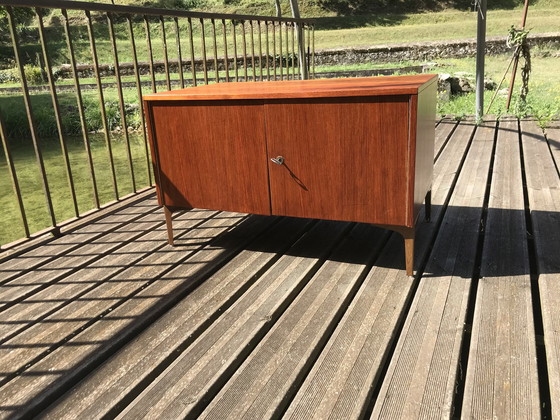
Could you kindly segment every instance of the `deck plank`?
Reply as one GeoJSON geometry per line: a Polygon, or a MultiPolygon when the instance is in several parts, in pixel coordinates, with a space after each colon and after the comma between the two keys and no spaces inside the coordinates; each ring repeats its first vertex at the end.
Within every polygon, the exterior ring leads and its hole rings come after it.
{"type": "MultiPolygon", "coordinates": [[[[63,307],[68,303],[77,299],[105,283],[111,281],[114,276],[125,270],[128,266],[136,264],[147,255],[155,252],[165,246],[166,231],[162,211],[151,213],[135,222],[117,230],[114,234],[106,235],[102,243],[108,247],[97,253],[101,258],[95,260],[88,265],[69,274],[65,269],[43,271],[39,270],[33,272],[35,279],[33,283],[27,283],[28,278],[33,276],[26,276],[26,284],[31,287],[36,286],[40,289],[23,302],[15,304],[3,311],[0,323],[0,343],[6,341],[10,337],[39,322],[63,307]],[[109,246],[116,244],[122,246],[109,246]]],[[[175,224],[178,231],[194,228],[218,212],[198,211],[188,213],[186,218],[182,218],[175,224]]],[[[78,251],[72,251],[77,254],[88,254],[93,257],[98,248],[93,248],[86,245],[78,251]]],[[[53,323],[55,319],[50,319],[49,323],[53,323]]]]}
{"type": "Polygon", "coordinates": [[[529,203],[538,270],[538,282],[543,322],[551,406],[552,418],[560,418],[560,262],[560,178],[551,153],[555,151],[560,158],[560,128],[547,131],[548,143],[535,121],[521,121],[521,130],[529,203]]]}
{"type": "Polygon", "coordinates": [[[558,121],[552,123],[551,126],[546,129],[546,135],[549,147],[554,159],[557,168],[560,168],[560,122],[558,121]]]}
{"type": "Polygon", "coordinates": [[[437,126],[435,131],[434,154],[434,160],[440,155],[444,146],[445,146],[453,131],[457,126],[459,122],[457,120],[448,118],[443,118],[437,126]]]}
{"type": "Polygon", "coordinates": [[[85,244],[100,238],[133,221],[156,209],[156,200],[153,194],[147,200],[141,201],[130,206],[123,208],[95,223],[87,224],[81,228],[27,251],[15,257],[9,257],[0,263],[0,281],[2,284],[18,278],[24,273],[34,270],[72,251],[80,248],[85,244]]]}
{"type": "Polygon", "coordinates": [[[196,289],[114,357],[85,379],[46,412],[46,418],[60,419],[83,418],[97,418],[108,416],[130,398],[129,395],[167,361],[173,359],[176,353],[187,347],[200,333],[208,323],[215,319],[253,282],[257,280],[259,273],[273,263],[280,256],[282,251],[301,236],[310,225],[310,221],[303,219],[285,219],[276,225],[270,232],[242,251],[227,265],[203,283],[196,289]]]}
{"type": "Polygon", "coordinates": [[[199,418],[218,419],[242,418],[263,419],[273,417],[284,411],[289,399],[290,391],[297,388],[298,382],[313,360],[315,355],[346,309],[349,302],[366,273],[371,260],[388,238],[389,232],[360,223],[344,240],[308,284],[267,335],[209,405],[199,418]]]}
{"type": "MultiPolygon", "coordinates": [[[[133,217],[135,221],[129,222],[131,216],[130,212],[116,215],[109,220],[97,223],[95,228],[91,227],[89,232],[94,231],[94,237],[90,237],[85,243],[80,244],[85,233],[79,231],[76,235],[71,234],[62,241],[46,245],[39,249],[49,249],[49,253],[38,258],[34,256],[33,269],[22,272],[16,269],[10,268],[8,277],[12,279],[0,285],[0,311],[7,309],[15,303],[33,295],[37,291],[41,291],[47,284],[55,282],[106,255],[121,248],[126,241],[133,240],[141,235],[143,226],[139,226],[139,230],[134,230],[137,221],[150,220],[154,219],[150,211],[147,215],[140,214],[140,218],[133,217]],[[40,262],[45,262],[39,266],[34,266],[40,262]]],[[[14,258],[16,260],[28,261],[30,257],[26,255],[14,258]]],[[[155,202],[152,211],[156,209],[155,202]]],[[[30,251],[34,254],[40,251],[30,251]]]]}
{"type": "Polygon", "coordinates": [[[452,416],[452,405],[457,378],[457,373],[471,280],[475,265],[479,227],[483,209],[483,204],[495,133],[496,122],[487,122],[478,128],[456,186],[424,274],[421,280],[379,395],[371,418],[448,418],[452,416]]]}
{"type": "Polygon", "coordinates": [[[517,119],[501,121],[499,127],[481,266],[481,278],[478,284],[467,370],[462,415],[468,418],[540,418],[540,408],[536,348],[531,291],[528,250],[525,219],[517,119]]]}
{"type": "Polygon", "coordinates": [[[143,323],[168,305],[179,289],[190,289],[222,260],[234,254],[243,243],[270,223],[270,218],[251,218],[252,228],[234,229],[232,234],[224,236],[223,244],[214,245],[212,239],[239,223],[246,215],[223,213],[223,217],[215,217],[195,229],[188,231],[175,247],[166,247],[159,251],[148,255],[141,263],[129,268],[79,300],[72,303],[55,315],[61,322],[33,327],[2,345],[2,365],[25,370],[0,389],[2,400],[1,407],[7,407],[3,412],[31,410],[59,387],[62,387],[90,363],[103,355],[134,331],[132,327],[143,329],[143,323]],[[159,278],[164,274],[181,263],[190,269],[191,278],[186,282],[184,277],[159,278]],[[121,308],[122,316],[116,315],[115,308],[121,308]],[[26,363],[34,363],[29,368],[26,363]],[[9,351],[15,348],[19,351],[9,351]]]}
{"type": "Polygon", "coordinates": [[[289,303],[294,299],[316,269],[321,266],[325,258],[347,229],[348,223],[321,221],[303,237],[284,255],[233,305],[206,331],[188,348],[125,409],[117,418],[183,418],[187,416],[196,416],[196,412],[204,402],[205,396],[214,383],[219,382],[222,375],[229,376],[228,371],[242,360],[243,354],[250,350],[273,324],[289,303]]]}
{"type": "MultiPolygon", "coordinates": [[[[391,237],[380,258],[366,278],[344,316],[315,363],[286,412],[284,417],[293,419],[308,418],[357,418],[362,415],[371,398],[371,393],[383,364],[387,350],[394,338],[394,330],[403,315],[403,308],[410,294],[414,281],[402,270],[402,239],[396,234],[391,237]]],[[[474,128],[474,124],[464,124],[457,129],[434,169],[432,223],[419,223],[415,251],[417,261],[421,261],[428,250],[430,241],[436,233],[437,222],[443,215],[443,206],[447,200],[474,128]]]]}

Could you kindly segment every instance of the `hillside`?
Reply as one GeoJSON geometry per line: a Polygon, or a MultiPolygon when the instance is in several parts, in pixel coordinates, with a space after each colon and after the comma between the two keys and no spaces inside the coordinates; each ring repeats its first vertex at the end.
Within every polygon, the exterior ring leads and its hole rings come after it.
{"type": "MultiPolygon", "coordinates": [[[[334,17],[393,14],[432,12],[446,10],[454,10],[463,11],[472,10],[473,0],[335,0],[299,0],[299,6],[302,17],[334,17]]],[[[220,12],[244,14],[275,15],[275,0],[102,0],[101,2],[120,4],[142,5],[146,6],[214,12],[220,12]]],[[[522,8],[524,0],[493,0],[488,2],[488,10],[499,9],[505,10],[522,8]]],[[[529,2],[532,9],[549,9],[560,8],[560,0],[533,0],[529,2]]],[[[284,15],[291,15],[289,4],[289,0],[278,0],[284,15]]],[[[100,2],[96,0],[85,0],[93,2],[100,2]]]]}

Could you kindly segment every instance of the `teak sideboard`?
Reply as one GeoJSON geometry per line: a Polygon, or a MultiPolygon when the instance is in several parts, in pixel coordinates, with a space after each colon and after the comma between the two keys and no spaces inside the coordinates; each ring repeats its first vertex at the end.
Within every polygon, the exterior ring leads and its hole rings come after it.
{"type": "Polygon", "coordinates": [[[200,208],[250,213],[372,223],[399,232],[405,239],[406,272],[412,276],[415,226],[422,204],[426,199],[426,215],[429,220],[435,132],[436,75],[418,75],[367,78],[216,84],[146,95],[144,99],[159,202],[164,207],[169,241],[173,245],[171,215],[174,210],[200,208]]]}

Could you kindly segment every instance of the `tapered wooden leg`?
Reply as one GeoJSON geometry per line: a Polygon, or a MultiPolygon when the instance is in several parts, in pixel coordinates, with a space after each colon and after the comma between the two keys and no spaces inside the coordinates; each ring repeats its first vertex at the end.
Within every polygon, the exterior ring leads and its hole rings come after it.
{"type": "Polygon", "coordinates": [[[405,256],[406,272],[408,276],[413,276],[414,256],[414,249],[415,229],[408,229],[402,232],[402,235],[404,239],[405,247],[405,256]]]}
{"type": "Polygon", "coordinates": [[[168,243],[173,246],[174,245],[174,241],[172,223],[172,212],[167,206],[163,206],[166,223],[167,232],[168,236],[168,243]]]}
{"type": "Polygon", "coordinates": [[[429,222],[431,219],[431,206],[432,192],[433,191],[429,190],[426,195],[425,200],[425,221],[429,222]]]}

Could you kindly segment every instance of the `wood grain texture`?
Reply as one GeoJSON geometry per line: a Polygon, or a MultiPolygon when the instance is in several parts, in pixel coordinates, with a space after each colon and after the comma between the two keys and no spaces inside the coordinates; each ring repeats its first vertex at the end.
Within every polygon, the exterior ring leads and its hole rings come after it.
{"type": "Polygon", "coordinates": [[[552,157],[552,153],[560,153],[560,130],[556,128],[547,128],[547,139],[543,136],[542,131],[537,125],[535,121],[523,120],[521,124],[521,132],[527,183],[527,187],[538,269],[538,282],[543,322],[551,406],[552,418],[560,418],[560,257],[560,179],[556,165],[552,157]]]}
{"type": "Polygon", "coordinates": [[[432,83],[437,80],[437,75],[431,74],[423,74],[421,75],[334,79],[323,79],[284,81],[270,81],[251,84],[240,82],[199,86],[195,88],[189,88],[146,95],[142,96],[144,101],[207,100],[242,99],[268,99],[293,98],[336,97],[398,95],[415,95],[427,84],[432,83]]]}
{"type": "Polygon", "coordinates": [[[467,418],[490,418],[511,419],[540,418],[540,406],[536,359],[536,347],[531,292],[527,237],[525,219],[517,119],[512,119],[499,122],[499,127],[481,266],[481,278],[478,284],[467,370],[462,415],[467,418]]]}
{"type": "MultiPolygon", "coordinates": [[[[407,318],[373,412],[372,418],[394,419],[431,418],[451,418],[453,413],[452,403],[456,388],[459,359],[472,274],[475,267],[475,257],[477,250],[478,233],[494,138],[495,124],[487,123],[478,129],[457,182],[436,241],[407,318]]],[[[453,137],[453,141],[464,141],[469,138],[470,132],[460,127],[453,137]]]]}
{"type": "Polygon", "coordinates": [[[212,218],[203,226],[187,231],[181,241],[182,247],[166,248],[150,254],[141,264],[132,266],[79,301],[73,302],[54,316],[60,321],[46,327],[39,325],[35,326],[36,334],[30,328],[25,337],[20,334],[13,344],[28,340],[36,345],[23,348],[15,354],[5,356],[16,362],[51,347],[50,351],[29,366],[25,375],[18,376],[1,388],[1,406],[7,408],[7,415],[16,412],[21,415],[32,412],[44,399],[51,398],[73,381],[99,359],[107,358],[121,342],[143,329],[142,323],[169,307],[181,292],[195,287],[197,283],[221,261],[233,255],[270,224],[271,219],[262,217],[252,218],[217,241],[211,241],[246,217],[240,214],[231,214],[224,217],[212,218]],[[100,317],[101,313],[111,308],[110,316],[100,317]],[[67,337],[56,345],[51,340],[67,337]],[[78,327],[75,332],[70,331],[69,327],[78,327]]]}
{"type": "Polygon", "coordinates": [[[347,224],[322,221],[313,228],[284,255],[233,305],[187,349],[178,356],[121,414],[118,418],[127,419],[150,418],[196,418],[200,409],[215,383],[219,383],[241,361],[256,343],[257,337],[262,336],[272,325],[283,311],[284,307],[296,296],[309,279],[309,273],[322,264],[322,259],[338,241],[346,228],[347,224]]]}
{"type": "Polygon", "coordinates": [[[339,245],[332,255],[304,288],[301,293],[250,355],[240,368],[213,399],[200,418],[211,419],[261,419],[272,418],[285,410],[292,390],[296,389],[314,357],[336,324],[336,320],[346,310],[353,291],[359,286],[359,280],[372,256],[376,254],[387,237],[388,233],[369,225],[359,224],[353,230],[339,245]]]}
{"type": "MultiPolygon", "coordinates": [[[[303,219],[285,219],[273,227],[266,236],[262,236],[253,244],[252,249],[244,249],[228,264],[212,276],[170,311],[157,323],[152,325],[135,340],[68,394],[45,414],[46,419],[76,419],[110,417],[111,412],[130,394],[157,369],[159,365],[175,358],[174,354],[194,341],[202,332],[209,319],[217,319],[222,311],[235,301],[236,296],[248,288],[261,271],[272,264],[282,251],[301,236],[311,221],[303,219]]],[[[178,277],[187,274],[188,266],[183,266],[171,274],[178,277]]]]}
{"type": "Polygon", "coordinates": [[[411,209],[407,200],[409,177],[407,165],[409,146],[409,98],[405,96],[377,98],[321,99],[267,102],[266,106],[266,134],[269,158],[280,156],[285,158],[284,166],[269,162],[270,188],[273,214],[282,215],[410,226],[407,216],[411,209]]]}
{"type": "Polygon", "coordinates": [[[434,161],[441,150],[446,144],[452,133],[458,124],[458,120],[448,118],[444,118],[438,123],[435,135],[434,150],[434,161]]]}
{"type": "Polygon", "coordinates": [[[546,129],[546,135],[551,152],[555,161],[556,167],[560,167],[560,121],[556,121],[551,124],[551,126],[546,129]]]}
{"type": "MultiPolygon", "coordinates": [[[[264,121],[262,102],[256,101],[228,101],[227,103],[203,102],[185,103],[170,102],[153,104],[151,110],[157,148],[160,182],[160,187],[164,194],[164,204],[171,207],[190,208],[203,208],[270,215],[270,204],[268,194],[266,147],[263,129],[264,121]]],[[[152,146],[155,150],[154,141],[152,136],[152,146]]]]}

